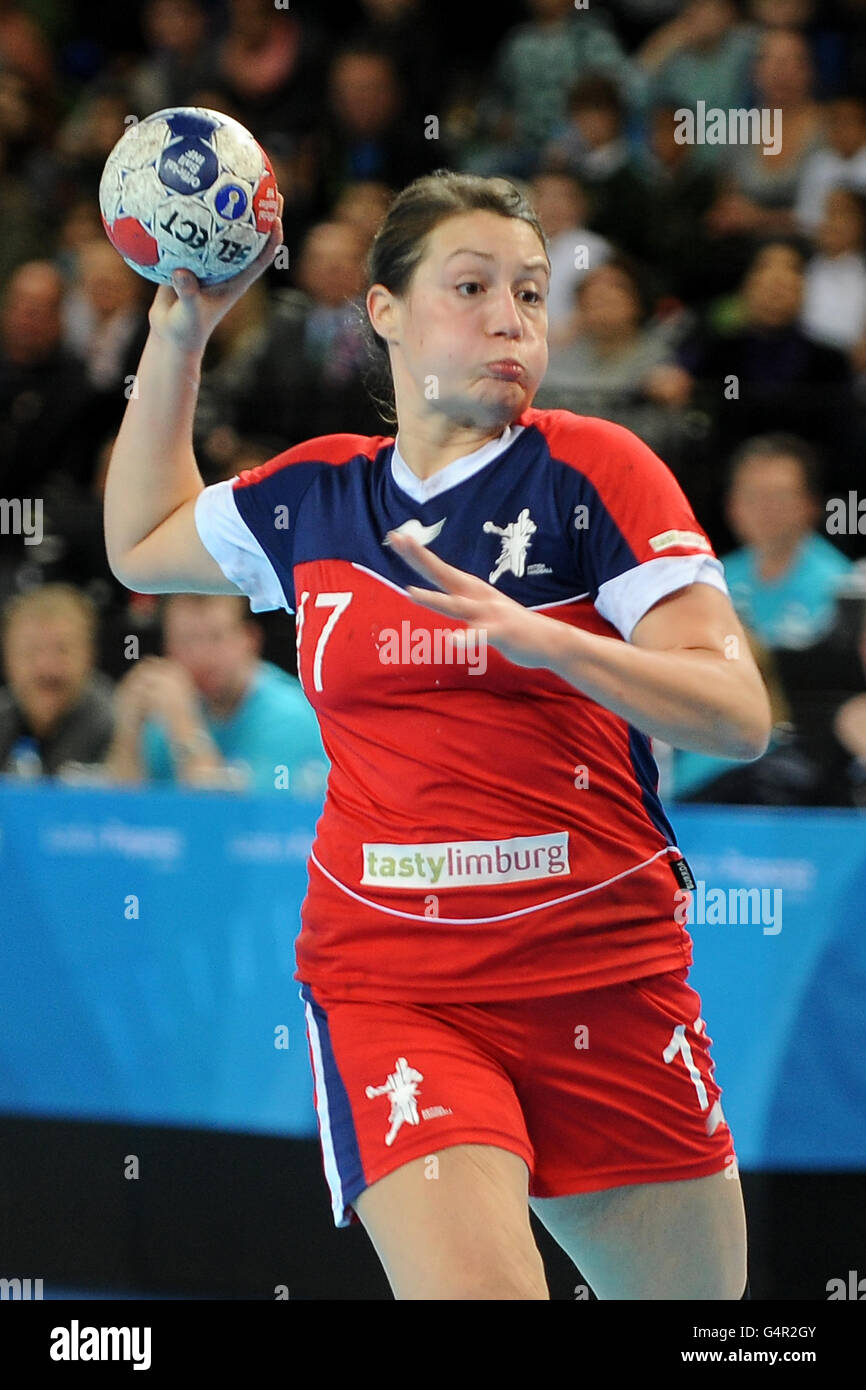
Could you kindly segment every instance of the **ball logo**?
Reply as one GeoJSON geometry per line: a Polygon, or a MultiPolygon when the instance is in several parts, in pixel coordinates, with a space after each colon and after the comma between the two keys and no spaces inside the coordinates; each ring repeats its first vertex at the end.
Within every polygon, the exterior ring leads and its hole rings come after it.
{"type": "Polygon", "coordinates": [[[201,140],[184,139],[171,142],[160,160],[159,173],[161,179],[171,189],[183,193],[209,187],[218,175],[218,162],[214,151],[201,140]]]}
{"type": "Polygon", "coordinates": [[[227,184],[218,191],[214,200],[214,205],[218,214],[226,220],[236,220],[245,214],[248,204],[247,195],[237,184],[227,184]]]}

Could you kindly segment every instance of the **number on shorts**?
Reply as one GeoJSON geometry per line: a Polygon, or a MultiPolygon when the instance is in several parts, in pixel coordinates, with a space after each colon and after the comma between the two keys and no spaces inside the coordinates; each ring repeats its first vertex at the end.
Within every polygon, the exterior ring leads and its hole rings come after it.
{"type": "MultiPolygon", "coordinates": [[[[678,1055],[682,1055],[684,1063],[696,1090],[698,1101],[702,1110],[707,1110],[709,1101],[705,1085],[695,1064],[690,1045],[685,1035],[686,1025],[682,1024],[675,1027],[670,1040],[662,1054],[665,1063],[670,1064],[678,1055]]],[[[720,1100],[716,1100],[706,1119],[706,1131],[711,1136],[724,1118],[720,1100]]],[[[697,1033],[702,1033],[705,1022],[699,1017],[694,1020],[693,1027],[697,1033]]]]}
{"type": "MultiPolygon", "coordinates": [[[[685,1035],[686,1025],[682,1024],[676,1026],[669,1042],[662,1053],[665,1062],[669,1064],[675,1059],[678,1054],[682,1055],[686,1067],[697,1092],[698,1100],[702,1110],[706,1109],[708,1105],[708,1099],[705,1085],[695,1064],[690,1045],[685,1035]]],[[[702,1026],[702,1020],[697,1018],[694,1025],[698,1032],[702,1026]]]]}

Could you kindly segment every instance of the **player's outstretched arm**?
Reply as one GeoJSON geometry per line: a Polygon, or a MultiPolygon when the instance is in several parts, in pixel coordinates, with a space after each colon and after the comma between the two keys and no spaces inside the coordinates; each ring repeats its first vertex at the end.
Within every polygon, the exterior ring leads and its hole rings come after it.
{"type": "Polygon", "coordinates": [[[269,267],[283,238],[279,216],[261,253],[246,270],[225,284],[203,288],[191,271],[175,271],[172,286],[159,286],[149,313],[150,331],[107,470],[104,504],[104,529],[108,564],[120,582],[140,592],[173,592],[240,593],[223,574],[200,540],[194,522],[195,499],[205,487],[193,451],[193,426],[204,348],[214,328],[255,279],[269,267]]]}
{"type": "Polygon", "coordinates": [[[585,631],[526,608],[481,579],[450,566],[411,537],[390,532],[387,540],[410,566],[438,586],[436,591],[409,585],[406,590],[416,603],[466,623],[513,663],[531,668],[547,668],[648,735],[676,746],[744,762],[756,759],[765,753],[772,732],[772,715],[768,693],[729,597],[706,583],[692,583],[658,601],[635,626],[629,642],[585,631]]]}

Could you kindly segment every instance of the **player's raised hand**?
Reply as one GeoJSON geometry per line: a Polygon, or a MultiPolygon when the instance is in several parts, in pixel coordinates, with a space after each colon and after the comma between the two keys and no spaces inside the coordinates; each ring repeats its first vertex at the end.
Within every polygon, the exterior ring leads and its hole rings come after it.
{"type": "Polygon", "coordinates": [[[244,271],[221,284],[203,287],[192,271],[179,269],[172,274],[172,285],[162,285],[157,289],[149,314],[149,323],[154,334],[184,351],[199,352],[203,350],[212,331],[242,295],[252,282],[264,273],[273,261],[282,242],[283,231],[281,217],[284,201],[279,194],[279,210],[267,241],[259,254],[244,271]]]}
{"type": "Polygon", "coordinates": [[[438,592],[412,585],[407,586],[407,592],[415,602],[434,611],[466,623],[467,627],[477,631],[509,661],[528,668],[548,667],[552,662],[557,647],[569,633],[564,624],[527,609],[485,581],[446,563],[410,536],[390,532],[386,538],[388,543],[412,569],[438,586],[438,592]]]}

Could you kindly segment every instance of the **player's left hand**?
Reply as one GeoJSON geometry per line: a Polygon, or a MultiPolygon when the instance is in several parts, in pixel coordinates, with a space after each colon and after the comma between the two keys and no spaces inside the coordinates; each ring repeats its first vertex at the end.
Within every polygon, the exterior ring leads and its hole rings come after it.
{"type": "Polygon", "coordinates": [[[493,585],[446,563],[413,538],[390,532],[385,540],[418,573],[433,582],[441,593],[412,585],[407,586],[407,592],[414,601],[438,613],[460,620],[483,636],[483,640],[493,646],[508,660],[523,667],[541,668],[550,666],[563,635],[563,623],[531,611],[497,590],[493,585]]]}

